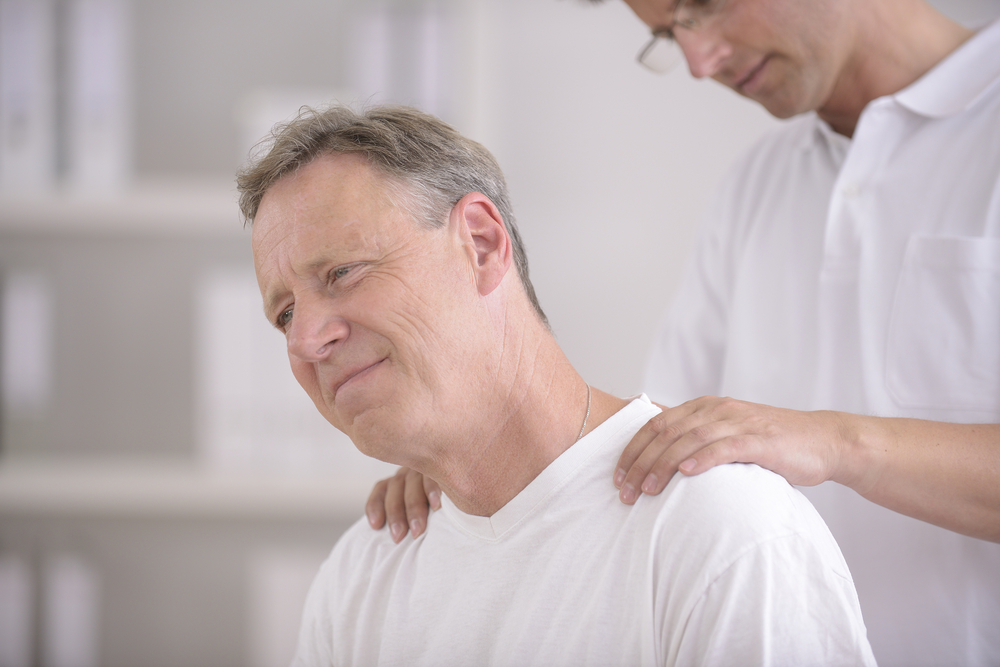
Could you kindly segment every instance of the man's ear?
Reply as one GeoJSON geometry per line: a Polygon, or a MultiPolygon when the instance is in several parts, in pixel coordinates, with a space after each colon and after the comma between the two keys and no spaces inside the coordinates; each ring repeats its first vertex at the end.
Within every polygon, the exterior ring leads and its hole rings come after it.
{"type": "Polygon", "coordinates": [[[476,279],[479,293],[484,296],[491,293],[501,282],[509,270],[512,262],[513,252],[510,239],[499,211],[489,198],[479,192],[473,192],[464,196],[451,210],[451,224],[455,225],[469,256],[476,279]]]}

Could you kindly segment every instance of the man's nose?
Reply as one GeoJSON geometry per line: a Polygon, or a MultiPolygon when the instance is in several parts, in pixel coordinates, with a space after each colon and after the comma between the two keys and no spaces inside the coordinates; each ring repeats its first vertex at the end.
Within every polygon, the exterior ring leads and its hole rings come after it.
{"type": "Polygon", "coordinates": [[[692,76],[696,78],[712,77],[722,68],[725,61],[732,53],[732,48],[721,36],[713,31],[710,26],[700,30],[694,31],[677,30],[675,38],[683,52],[692,76]]]}
{"type": "Polygon", "coordinates": [[[328,304],[301,301],[295,304],[286,337],[289,354],[305,362],[319,362],[329,357],[338,342],[345,339],[350,331],[350,327],[346,320],[337,313],[328,304]]]}

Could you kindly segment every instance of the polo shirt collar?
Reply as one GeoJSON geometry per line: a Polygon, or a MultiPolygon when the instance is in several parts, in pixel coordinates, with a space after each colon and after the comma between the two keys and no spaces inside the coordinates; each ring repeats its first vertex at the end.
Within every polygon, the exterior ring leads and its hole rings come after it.
{"type": "Polygon", "coordinates": [[[1000,19],[983,28],[960,47],[911,85],[894,95],[896,102],[915,113],[932,118],[943,118],[960,112],[971,107],[990,89],[1000,84],[1000,60],[997,56],[1000,51],[1000,19]]]}

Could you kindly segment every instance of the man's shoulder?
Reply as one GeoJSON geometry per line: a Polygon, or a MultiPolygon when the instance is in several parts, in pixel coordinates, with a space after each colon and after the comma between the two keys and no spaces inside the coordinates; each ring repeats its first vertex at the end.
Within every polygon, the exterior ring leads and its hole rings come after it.
{"type": "Polygon", "coordinates": [[[833,134],[814,113],[810,112],[783,122],[757,139],[730,167],[724,176],[708,211],[709,226],[731,241],[743,238],[750,228],[760,225],[780,224],[789,217],[797,220],[823,219],[827,202],[849,144],[847,139],[833,134]]]}
{"type": "Polygon", "coordinates": [[[700,661],[694,657],[714,652],[728,657],[722,662],[792,664],[873,664],[853,581],[842,554],[820,517],[801,493],[777,475],[752,464],[726,464],[693,477],[676,476],[668,486],[660,505],[649,560],[655,571],[654,581],[663,582],[653,602],[669,621],[665,627],[685,627],[681,638],[664,637],[680,665],[700,661]]]}
{"type": "MultiPolygon", "coordinates": [[[[987,128],[996,129],[995,114],[996,106],[1000,99],[1000,60],[994,56],[1000,46],[1000,18],[985,26],[916,81],[893,96],[897,102],[911,111],[934,120],[946,119],[952,116],[960,116],[963,126],[968,125],[970,120],[977,119],[987,128]]],[[[956,129],[949,126],[949,132],[954,133],[956,129]]]]}
{"type": "Polygon", "coordinates": [[[396,551],[397,544],[393,542],[387,525],[379,530],[373,530],[369,524],[366,518],[362,517],[353,524],[339,538],[331,553],[331,557],[358,559],[369,561],[379,560],[389,556],[396,551]]]}
{"type": "Polygon", "coordinates": [[[717,466],[699,475],[689,477],[677,473],[668,487],[673,497],[669,502],[686,505],[686,511],[695,511],[714,512],[724,509],[731,515],[753,517],[757,520],[762,519],[770,523],[795,521],[801,513],[810,514],[814,511],[803,495],[780,476],[755,464],[733,463],[717,466]],[[775,510],[764,517],[755,517],[764,508],[775,510]]]}
{"type": "Polygon", "coordinates": [[[378,531],[372,529],[364,517],[357,521],[340,536],[327,559],[323,562],[316,580],[326,587],[338,587],[349,584],[355,585],[368,580],[365,571],[370,572],[376,565],[391,557],[400,550],[400,546],[393,543],[387,526],[378,531]]]}
{"type": "Polygon", "coordinates": [[[840,143],[839,139],[831,134],[813,111],[783,121],[757,138],[731,165],[723,181],[723,188],[744,187],[751,184],[756,187],[765,186],[769,180],[791,176],[798,179],[811,175],[802,171],[802,163],[815,161],[818,156],[824,163],[833,143],[840,143]]]}
{"type": "Polygon", "coordinates": [[[730,169],[730,173],[736,171],[747,170],[757,164],[771,164],[774,160],[784,161],[798,153],[807,153],[825,144],[826,135],[823,130],[823,123],[814,112],[808,112],[779,122],[776,126],[761,134],[736,160],[730,169]]]}
{"type": "Polygon", "coordinates": [[[688,535],[688,545],[701,550],[703,558],[724,561],[762,546],[781,541],[803,543],[828,556],[831,564],[849,576],[840,551],[826,524],[805,496],[777,474],[753,464],[736,463],[718,466],[697,476],[687,477],[678,473],[668,486],[659,509],[658,531],[661,547],[665,539],[671,542],[680,534],[688,535]]]}
{"type": "Polygon", "coordinates": [[[715,467],[699,475],[690,477],[679,474],[671,481],[672,498],[664,509],[674,505],[688,513],[711,514],[725,513],[734,523],[775,530],[780,530],[785,527],[797,528],[803,525],[810,525],[820,517],[808,500],[782,477],[755,464],[733,463],[715,467]]]}

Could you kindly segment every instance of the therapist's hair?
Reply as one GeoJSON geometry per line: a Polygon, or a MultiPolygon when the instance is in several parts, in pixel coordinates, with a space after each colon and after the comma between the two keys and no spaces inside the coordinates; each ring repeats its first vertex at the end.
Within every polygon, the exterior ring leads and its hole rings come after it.
{"type": "Polygon", "coordinates": [[[237,176],[240,208],[247,223],[252,224],[265,193],[281,178],[293,173],[319,156],[331,154],[359,154],[386,179],[386,193],[395,204],[409,211],[418,222],[433,228],[444,226],[453,206],[469,192],[479,192],[489,198],[498,209],[511,240],[514,262],[520,280],[534,309],[547,327],[548,323],[529,278],[527,256],[516,224],[505,178],[495,158],[484,146],[463,136],[442,120],[413,108],[395,105],[373,106],[358,112],[343,104],[320,109],[302,107],[297,117],[289,122],[275,126],[270,135],[253,149],[249,163],[237,176]]]}

